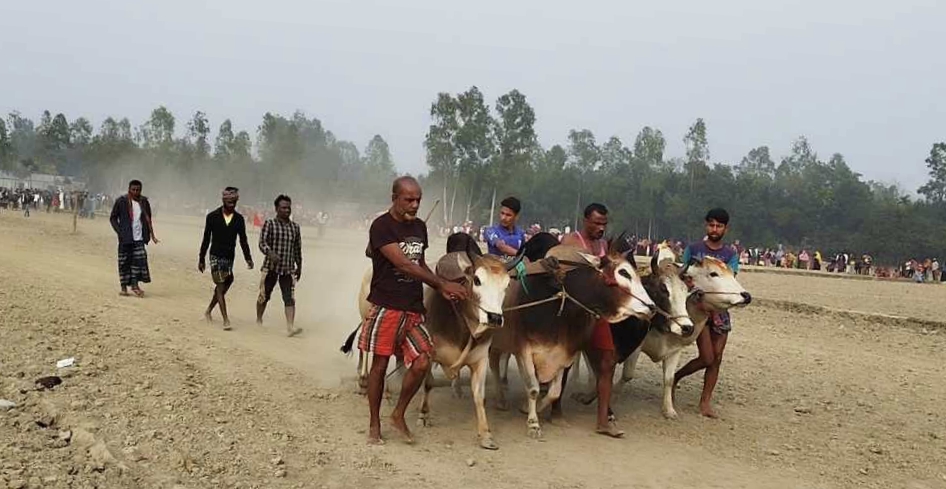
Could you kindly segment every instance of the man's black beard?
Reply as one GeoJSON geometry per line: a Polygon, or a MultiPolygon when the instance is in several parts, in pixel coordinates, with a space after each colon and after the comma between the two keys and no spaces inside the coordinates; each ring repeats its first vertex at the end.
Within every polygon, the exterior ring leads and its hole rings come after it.
{"type": "Polygon", "coordinates": [[[717,236],[707,235],[707,239],[712,242],[714,243],[718,243],[722,241],[723,237],[724,236],[717,236]]]}

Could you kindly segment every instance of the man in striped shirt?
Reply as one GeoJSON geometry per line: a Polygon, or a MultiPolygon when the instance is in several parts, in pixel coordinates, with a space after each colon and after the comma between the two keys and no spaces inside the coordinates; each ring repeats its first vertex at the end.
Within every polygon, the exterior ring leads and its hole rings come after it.
{"type": "Polygon", "coordinates": [[[295,285],[301,277],[302,267],[301,236],[299,225],[291,220],[291,199],[285,195],[279,195],[274,202],[276,217],[265,222],[260,235],[259,247],[265,258],[261,271],[261,278],[259,294],[257,302],[257,323],[262,325],[262,318],[275,286],[279,284],[285,308],[288,335],[293,336],[302,331],[294,326],[295,308],[294,289],[295,285]]]}

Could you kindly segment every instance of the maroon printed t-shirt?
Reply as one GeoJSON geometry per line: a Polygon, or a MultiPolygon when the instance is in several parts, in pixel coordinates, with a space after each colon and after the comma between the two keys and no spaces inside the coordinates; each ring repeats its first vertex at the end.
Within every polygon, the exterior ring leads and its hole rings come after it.
{"type": "Polygon", "coordinates": [[[423,285],[421,281],[399,271],[395,267],[383,254],[379,249],[395,242],[407,258],[416,264],[420,264],[424,259],[428,241],[426,224],[420,218],[412,221],[399,222],[388,212],[375,219],[369,230],[369,247],[373,268],[373,273],[368,301],[377,306],[397,310],[424,313],[423,294],[423,285]]]}

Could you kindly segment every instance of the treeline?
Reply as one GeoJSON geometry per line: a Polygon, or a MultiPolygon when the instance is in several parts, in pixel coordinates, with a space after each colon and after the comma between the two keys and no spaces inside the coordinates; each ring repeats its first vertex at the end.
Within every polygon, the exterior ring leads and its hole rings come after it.
{"type": "Polygon", "coordinates": [[[686,151],[683,157],[666,156],[666,139],[659,129],[644,126],[629,145],[616,136],[601,141],[589,129],[570,130],[567,141],[547,148],[540,147],[534,127],[537,116],[523,94],[515,90],[499,97],[491,107],[476,86],[460,94],[440,93],[430,107],[432,121],[426,139],[428,171],[426,189],[443,199],[443,222],[488,221],[495,200],[512,194],[524,201],[523,225],[538,221],[547,226],[575,225],[581,208],[594,200],[612,208],[612,229],[626,229],[643,237],[693,239],[702,236],[702,216],[709,207],[724,206],[735,217],[731,237],[751,246],[784,246],[815,248],[827,254],[845,250],[855,253],[867,252],[889,265],[907,258],[935,257],[946,251],[946,143],[935,144],[926,162],[932,179],[918,191],[926,198],[915,201],[895,186],[867,180],[850,168],[841,153],[822,159],[802,136],[794,141],[789,154],[777,158],[765,145],[751,150],[738,162],[712,162],[706,122],[697,118],[684,137],[686,151]]]}
{"type": "Polygon", "coordinates": [[[164,197],[164,201],[184,206],[214,202],[222,185],[240,186],[244,203],[269,202],[276,193],[287,193],[308,205],[317,205],[340,197],[378,204],[386,203],[395,167],[387,142],[378,134],[362,150],[352,142],[337,139],[319,120],[298,112],[289,117],[267,112],[253,134],[233,127],[229,119],[222,121],[212,139],[211,124],[206,114],[198,111],[183,124],[183,137],[176,137],[180,122],[163,106],[155,109],[144,123],[134,127],[128,118],[107,117],[96,130],[85,116],[70,121],[64,114],[43,113],[38,124],[17,112],[10,113],[6,120],[0,119],[0,169],[22,176],[32,173],[51,173],[86,179],[91,191],[110,193],[123,191],[128,179],[139,178],[146,181],[147,192],[164,197]]]}
{"type": "MultiPolygon", "coordinates": [[[[542,148],[535,130],[536,114],[523,93],[513,89],[490,104],[476,86],[460,94],[439,93],[430,108],[431,124],[425,138],[428,173],[423,179],[428,204],[438,197],[443,201],[431,223],[449,225],[471,220],[478,224],[488,222],[496,201],[513,194],[524,202],[523,223],[540,222],[546,226],[574,226],[584,205],[597,200],[612,208],[612,227],[655,238],[693,239],[701,236],[701,217],[708,207],[725,206],[735,218],[731,237],[751,246],[813,247],[828,254],[843,250],[855,253],[869,252],[883,263],[938,256],[946,249],[946,143],[934,144],[926,161],[931,180],[918,190],[923,198],[913,199],[896,187],[868,180],[851,170],[841,153],[822,159],[802,136],[795,140],[788,155],[774,156],[765,145],[751,150],[738,162],[712,161],[707,124],[698,118],[684,137],[686,152],[681,158],[666,155],[666,139],[659,129],[644,126],[630,143],[614,135],[603,141],[587,129],[573,129],[563,143],[542,148]]],[[[38,124],[16,112],[0,122],[0,169],[23,175],[31,172],[54,173],[85,178],[93,191],[119,192],[130,178],[145,177],[149,191],[175,203],[214,202],[221,184],[240,186],[245,203],[269,201],[275,193],[288,192],[298,201],[316,205],[333,200],[358,201],[380,206],[386,203],[395,168],[390,149],[382,136],[376,136],[363,147],[338,139],[317,120],[298,111],[290,117],[267,112],[252,134],[223,120],[212,138],[211,124],[204,112],[197,112],[178,129],[178,120],[163,106],[137,127],[126,118],[107,117],[96,130],[88,119],[44,112],[38,124]]]]}

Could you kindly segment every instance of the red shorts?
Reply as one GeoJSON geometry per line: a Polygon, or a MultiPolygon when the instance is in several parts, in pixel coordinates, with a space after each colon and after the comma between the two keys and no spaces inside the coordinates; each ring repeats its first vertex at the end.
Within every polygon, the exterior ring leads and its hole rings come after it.
{"type": "Polygon", "coordinates": [[[610,323],[606,320],[600,318],[595,324],[592,335],[591,342],[592,349],[607,351],[614,351],[615,349],[610,323]]]}
{"type": "Polygon", "coordinates": [[[415,359],[432,350],[432,340],[424,325],[424,315],[420,313],[394,310],[372,305],[361,327],[358,344],[360,350],[382,356],[396,356],[403,359],[406,364],[410,365],[415,359]]]}

